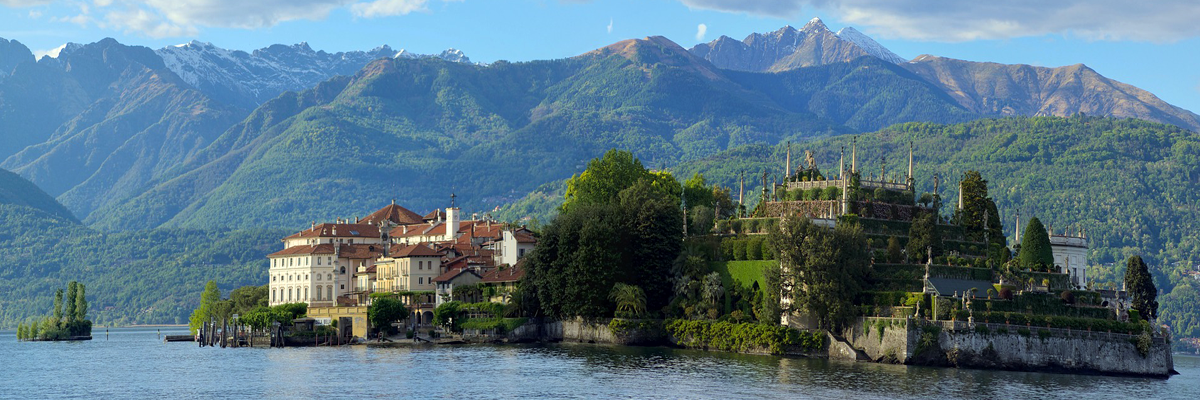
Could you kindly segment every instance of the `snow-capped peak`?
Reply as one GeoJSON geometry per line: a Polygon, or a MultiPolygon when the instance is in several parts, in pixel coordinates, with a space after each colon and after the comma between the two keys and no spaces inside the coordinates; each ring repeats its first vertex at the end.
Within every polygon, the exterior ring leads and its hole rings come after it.
{"type": "Polygon", "coordinates": [[[819,31],[823,30],[828,31],[827,27],[819,17],[815,17],[806,24],[801,28],[801,31],[810,32],[819,31]]]}
{"type": "Polygon", "coordinates": [[[851,27],[844,27],[835,34],[840,38],[853,43],[863,49],[865,52],[883,60],[896,64],[904,63],[906,60],[897,55],[875,41],[868,36],[851,27]]]}
{"type": "Polygon", "coordinates": [[[167,68],[179,75],[184,81],[201,90],[216,94],[222,100],[245,107],[254,107],[286,91],[304,90],[337,75],[352,75],[370,62],[384,57],[408,58],[435,57],[458,62],[470,62],[461,51],[451,49],[439,55],[417,55],[401,50],[397,52],[385,44],[370,51],[354,51],[331,53],[316,51],[305,41],[292,45],[274,45],[250,52],[224,49],[208,43],[193,41],[182,45],[169,46],[156,50],[167,68]]]}

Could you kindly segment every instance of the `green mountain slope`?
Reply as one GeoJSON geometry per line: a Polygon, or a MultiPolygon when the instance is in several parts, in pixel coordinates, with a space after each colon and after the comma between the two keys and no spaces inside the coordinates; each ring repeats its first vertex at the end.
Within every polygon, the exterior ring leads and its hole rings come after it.
{"type": "Polygon", "coordinates": [[[256,285],[266,281],[267,265],[265,255],[276,250],[283,231],[261,230],[249,231],[164,229],[107,234],[96,232],[78,223],[64,208],[31,183],[9,172],[0,170],[0,294],[0,328],[7,329],[32,316],[45,315],[52,306],[54,291],[73,279],[87,284],[91,319],[99,324],[166,323],[183,323],[197,304],[204,281],[215,280],[225,290],[244,285],[256,285]]]}
{"type": "MultiPolygon", "coordinates": [[[[880,157],[885,157],[888,177],[901,180],[906,172],[908,141],[914,141],[918,191],[933,191],[932,175],[942,175],[941,195],[952,208],[957,191],[955,180],[965,170],[979,170],[988,181],[991,195],[995,198],[1010,237],[1019,211],[1024,219],[1035,216],[1057,231],[1085,229],[1091,242],[1090,262],[1097,264],[1121,261],[1136,253],[1168,265],[1182,261],[1200,263],[1200,145],[1200,135],[1169,125],[1138,120],[1091,117],[1016,117],[1000,119],[987,119],[952,125],[909,123],[858,136],[859,167],[865,175],[878,176],[881,170],[880,157]]],[[[682,177],[699,171],[712,181],[732,186],[740,170],[757,177],[764,169],[774,173],[783,171],[783,155],[781,147],[751,146],[682,164],[676,169],[682,177]]],[[[793,153],[812,150],[822,170],[836,172],[840,147],[850,148],[851,137],[840,137],[797,144],[793,153]]],[[[754,192],[762,186],[754,183],[754,192]]]]}
{"type": "MultiPolygon", "coordinates": [[[[3,166],[21,174],[56,196],[66,206],[85,217],[97,208],[144,191],[148,182],[206,146],[222,132],[245,115],[244,111],[219,104],[193,89],[166,68],[155,54],[147,48],[124,46],[108,38],[100,42],[65,50],[55,59],[48,59],[34,66],[41,69],[67,71],[59,78],[78,84],[91,102],[82,111],[62,124],[47,141],[28,147],[5,160],[3,166]]],[[[24,76],[14,75],[10,80],[20,80],[24,76]]],[[[53,92],[41,96],[55,96],[53,92]]]]}
{"type": "Polygon", "coordinates": [[[7,205],[25,207],[74,223],[78,222],[72,214],[52,197],[32,183],[16,174],[0,168],[0,205],[7,205]]]}
{"type": "Polygon", "coordinates": [[[137,229],[162,225],[200,228],[259,226],[265,224],[301,225],[311,220],[344,217],[394,198],[417,211],[446,206],[452,191],[469,210],[488,210],[514,200],[544,183],[568,178],[589,159],[610,148],[631,149],[650,165],[667,166],[704,157],[734,146],[852,133],[855,127],[871,127],[896,120],[956,121],[974,117],[910,73],[866,57],[851,64],[760,75],[719,70],[662,37],[622,42],[569,59],[520,63],[498,62],[487,67],[434,60],[380,60],[369,65],[352,78],[338,78],[306,92],[285,95],[266,104],[176,168],[153,181],[150,190],[93,212],[85,221],[104,229],[137,229]]]}

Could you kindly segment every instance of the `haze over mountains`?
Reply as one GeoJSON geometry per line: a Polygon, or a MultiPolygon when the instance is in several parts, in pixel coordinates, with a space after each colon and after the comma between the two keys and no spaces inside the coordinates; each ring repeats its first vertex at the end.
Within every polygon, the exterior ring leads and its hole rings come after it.
{"type": "Polygon", "coordinates": [[[830,31],[819,19],[815,18],[799,30],[788,26],[774,32],[763,34],[755,33],[740,41],[724,36],[710,42],[694,46],[690,51],[720,68],[754,72],[780,72],[802,67],[849,61],[866,54],[897,64],[937,86],[968,111],[987,116],[1069,116],[1077,113],[1125,118],[1136,118],[1176,125],[1195,131],[1200,130],[1200,115],[1169,104],[1150,93],[1133,86],[1109,79],[1082,64],[1053,68],[968,61],[925,55],[906,61],[852,27],[843,28],[836,33],[830,31]]]}
{"type": "Polygon", "coordinates": [[[228,285],[262,284],[265,259],[283,232],[247,229],[288,229],[369,212],[393,199],[420,213],[448,205],[451,192],[467,212],[482,212],[536,196],[542,208],[562,198],[535,191],[553,187],[610,148],[632,149],[648,166],[705,174],[726,185],[737,170],[777,168],[779,143],[811,141],[826,165],[846,134],[880,131],[863,137],[864,158],[914,139],[925,148],[954,143],[926,154],[919,168],[979,168],[1009,191],[994,191],[1002,206],[1052,214],[1066,222],[1095,218],[1096,253],[1112,261],[1129,252],[1182,260],[1199,253],[1192,233],[1200,221],[1196,214],[1197,117],[1133,86],[1111,80],[1082,65],[1054,68],[974,62],[927,56],[905,61],[851,27],[834,33],[817,20],[798,30],[789,27],[737,41],[724,37],[688,50],[663,37],[625,40],[567,59],[480,65],[454,50],[424,57],[383,46],[370,51],[325,53],[298,43],[242,52],[197,42],[155,50],[108,40],[64,46],[55,56],[38,59],[20,42],[0,39],[0,161],[0,191],[0,266],[0,290],[19,294],[24,303],[0,303],[0,325],[46,309],[51,289],[72,278],[95,282],[110,321],[178,322],[192,309],[200,287],[183,286],[219,277],[228,285]],[[1095,118],[986,118],[1077,114],[1123,118],[1133,117],[1174,125],[1095,118]],[[1067,214],[1079,204],[1090,204],[1082,218],[1067,214]],[[1034,171],[1053,171],[1063,179],[1031,177],[1034,171]],[[1104,171],[1120,171],[1120,186],[1104,171]],[[1112,192],[1129,188],[1145,198],[1112,192]]]}
{"type": "Polygon", "coordinates": [[[907,121],[954,123],[992,116],[1085,114],[1145,119],[1200,130],[1200,118],[1135,87],[1108,79],[1081,65],[1052,68],[972,62],[927,56],[906,61],[851,27],[833,33],[817,18],[798,30],[790,27],[738,41],[725,37],[686,50],[662,36],[624,41],[569,59],[478,65],[454,49],[435,56],[415,55],[383,46],[370,51],[326,53],[302,44],[272,46],[250,52],[227,50],[200,41],[153,50],[107,39],[87,45],[67,44],[55,56],[36,59],[17,41],[0,40],[0,165],[35,182],[87,223],[102,229],[125,230],[172,226],[205,228],[302,225],[312,219],[342,217],[394,198],[419,211],[444,206],[451,190],[472,210],[487,210],[509,203],[542,184],[570,176],[588,159],[611,147],[632,148],[653,165],[672,165],[738,146],[872,131],[907,121]],[[348,200],[330,194],[353,193],[348,200]]]}

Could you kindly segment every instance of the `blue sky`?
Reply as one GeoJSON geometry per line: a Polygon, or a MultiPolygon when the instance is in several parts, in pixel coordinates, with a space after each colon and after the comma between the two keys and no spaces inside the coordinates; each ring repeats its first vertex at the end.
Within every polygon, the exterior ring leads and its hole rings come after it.
{"type": "Polygon", "coordinates": [[[487,62],[503,59],[513,61],[569,57],[627,38],[662,35],[686,47],[724,35],[740,39],[753,32],[769,32],[788,24],[799,27],[814,17],[821,17],[832,30],[852,25],[905,58],[928,54],[979,61],[1056,66],[1084,63],[1104,75],[1146,89],[1173,104],[1200,113],[1200,2],[1192,0],[1005,0],[611,0],[71,0],[0,0],[0,37],[18,40],[37,52],[45,52],[68,42],[91,42],[110,36],[124,43],[156,48],[197,39],[227,48],[250,50],[278,43],[308,42],[314,49],[330,51],[364,50],[385,44],[419,53],[436,53],[451,47],[463,50],[472,60],[487,62]]]}

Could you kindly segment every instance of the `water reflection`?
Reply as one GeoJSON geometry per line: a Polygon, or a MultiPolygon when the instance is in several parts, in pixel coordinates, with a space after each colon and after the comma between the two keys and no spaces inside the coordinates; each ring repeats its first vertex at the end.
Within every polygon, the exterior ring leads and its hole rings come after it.
{"type": "Polygon", "coordinates": [[[56,397],[72,394],[81,397],[151,397],[174,398],[230,397],[275,398],[366,397],[432,398],[814,398],[1037,398],[1041,397],[1122,398],[1200,398],[1200,357],[1177,356],[1175,368],[1184,374],[1167,380],[928,368],[658,348],[637,348],[579,344],[500,346],[481,345],[403,348],[354,347],[281,349],[235,349],[199,348],[191,344],[161,342],[156,329],[113,330],[107,339],[78,343],[17,343],[11,332],[0,332],[0,352],[11,378],[0,381],[5,394],[22,393],[24,397],[56,397]]]}

